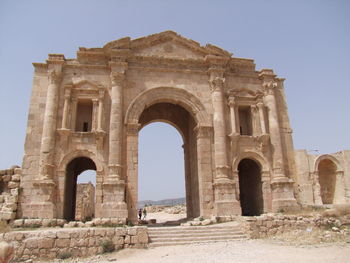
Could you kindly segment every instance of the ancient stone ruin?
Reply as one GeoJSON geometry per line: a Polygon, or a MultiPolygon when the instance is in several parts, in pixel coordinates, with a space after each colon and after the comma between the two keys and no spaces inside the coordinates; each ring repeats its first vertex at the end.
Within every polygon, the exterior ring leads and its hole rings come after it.
{"type": "Polygon", "coordinates": [[[137,221],[138,181],[138,133],[146,125],[155,121],[162,121],[173,125],[183,137],[184,145],[187,216],[209,218],[213,216],[252,215],[294,209],[299,206],[350,203],[350,151],[321,155],[310,155],[304,150],[294,150],[283,85],[284,79],[276,76],[271,69],[256,70],[254,60],[234,57],[230,52],[209,44],[203,46],[172,31],[167,31],[133,40],[128,37],[113,41],[99,48],[79,48],[76,58],[68,59],[60,54],[49,54],[46,62],[34,63],[34,77],[25,145],[25,154],[22,167],[1,174],[1,218],[7,220],[18,218],[56,219],[73,220],[93,216],[97,218],[110,218],[116,222],[137,221]],[[94,209],[76,205],[77,176],[86,170],[96,170],[96,185],[94,201],[94,209]]]}
{"type": "Polygon", "coordinates": [[[76,206],[75,213],[75,220],[80,221],[88,221],[94,218],[95,206],[95,189],[94,185],[90,182],[91,183],[85,183],[77,184],[76,196],[76,200],[75,205],[76,206]]]}

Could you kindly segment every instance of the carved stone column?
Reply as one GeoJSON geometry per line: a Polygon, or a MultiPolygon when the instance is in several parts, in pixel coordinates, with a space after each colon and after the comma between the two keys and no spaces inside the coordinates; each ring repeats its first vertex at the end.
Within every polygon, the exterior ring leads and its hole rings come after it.
{"type": "Polygon", "coordinates": [[[49,56],[47,63],[48,65],[48,85],[47,89],[45,110],[44,114],[42,135],[40,148],[39,165],[39,174],[33,181],[32,198],[31,202],[28,206],[27,210],[30,211],[27,215],[28,217],[37,218],[56,218],[56,184],[54,180],[55,167],[54,160],[56,137],[56,130],[58,125],[57,120],[57,112],[59,97],[59,87],[61,83],[62,76],[61,78],[62,67],[64,63],[64,56],[54,54],[49,56]]]}
{"type": "Polygon", "coordinates": [[[259,115],[261,131],[263,135],[267,134],[267,131],[265,121],[264,106],[263,102],[258,102],[257,105],[259,111],[259,115]]]}
{"type": "Polygon", "coordinates": [[[39,180],[53,180],[53,158],[55,143],[55,136],[57,121],[58,91],[61,80],[61,72],[55,71],[57,70],[53,70],[48,73],[48,79],[49,83],[47,91],[45,113],[44,112],[43,128],[41,144],[40,150],[39,173],[39,180]]]}
{"type": "Polygon", "coordinates": [[[209,81],[211,88],[212,94],[211,94],[214,113],[213,117],[214,137],[214,149],[215,169],[214,188],[215,208],[217,216],[227,216],[241,213],[240,206],[236,198],[235,189],[235,183],[229,176],[230,168],[228,164],[227,149],[227,140],[225,114],[224,108],[226,104],[224,98],[223,90],[225,81],[224,74],[224,68],[227,62],[227,60],[215,57],[208,56],[207,59],[211,66],[208,71],[209,75],[209,81]]]}
{"type": "Polygon", "coordinates": [[[69,85],[70,86],[66,86],[64,98],[65,98],[64,103],[63,113],[62,120],[62,129],[68,129],[67,120],[68,122],[68,114],[69,110],[70,102],[71,86],[69,85]]]}
{"type": "Polygon", "coordinates": [[[290,210],[298,208],[295,196],[294,198],[293,180],[287,177],[285,173],[282,141],[278,115],[279,113],[276,98],[275,90],[278,89],[278,84],[272,70],[262,70],[259,76],[262,80],[265,94],[264,95],[264,103],[268,110],[268,117],[271,146],[272,160],[272,178],[271,182],[272,192],[272,211],[276,212],[282,209],[285,210],[290,210]]]}
{"type": "Polygon", "coordinates": [[[279,125],[278,113],[274,91],[275,88],[277,88],[277,83],[273,82],[269,82],[264,84],[265,92],[265,96],[264,100],[269,112],[268,119],[269,123],[270,133],[271,142],[273,146],[273,179],[278,181],[279,180],[285,180],[286,178],[283,163],[283,155],[282,144],[279,125]]]}
{"type": "Polygon", "coordinates": [[[109,140],[109,179],[114,180],[121,180],[122,178],[121,156],[122,138],[123,126],[122,103],[122,95],[125,78],[124,70],[123,72],[112,72],[110,77],[112,85],[111,90],[111,110],[110,117],[109,140]]]}
{"type": "Polygon", "coordinates": [[[104,94],[104,90],[99,90],[98,108],[97,127],[97,131],[101,132],[102,130],[103,132],[102,126],[103,112],[104,102],[103,104],[104,94]]]}
{"type": "MultiPolygon", "coordinates": [[[[125,221],[128,216],[127,207],[125,200],[125,181],[122,175],[121,155],[122,153],[123,123],[122,103],[123,89],[125,77],[126,63],[122,63],[110,62],[111,72],[110,76],[111,80],[111,88],[110,92],[111,100],[110,125],[109,130],[109,161],[108,165],[109,169],[109,173],[103,182],[103,202],[101,206],[101,217],[105,217],[118,218],[125,221]]],[[[103,104],[102,99],[102,95],[100,92],[99,101],[98,128],[102,129],[102,108],[103,104]]]]}
{"type": "Polygon", "coordinates": [[[71,106],[72,108],[72,113],[71,117],[72,115],[71,124],[71,129],[74,133],[76,129],[76,121],[77,109],[78,103],[77,98],[72,98],[71,106]]]}
{"type": "Polygon", "coordinates": [[[239,132],[237,128],[236,111],[235,97],[233,96],[229,96],[228,100],[228,104],[230,108],[230,114],[231,128],[231,132],[230,137],[238,136],[239,134],[239,132]]]}
{"type": "Polygon", "coordinates": [[[226,128],[224,112],[224,98],[222,89],[224,85],[225,79],[222,77],[211,77],[210,83],[212,90],[212,100],[214,112],[213,120],[214,130],[214,152],[216,168],[216,179],[223,178],[228,178],[228,174],[229,168],[227,159],[226,134],[226,128]]]}
{"type": "Polygon", "coordinates": [[[251,105],[251,109],[252,123],[252,135],[255,136],[260,136],[262,133],[260,124],[258,108],[257,109],[257,105],[253,105],[255,104],[251,105]]]}
{"type": "Polygon", "coordinates": [[[98,103],[98,99],[94,99],[96,98],[92,99],[93,106],[92,115],[92,130],[91,128],[92,132],[93,132],[97,130],[97,119],[98,103]]]}

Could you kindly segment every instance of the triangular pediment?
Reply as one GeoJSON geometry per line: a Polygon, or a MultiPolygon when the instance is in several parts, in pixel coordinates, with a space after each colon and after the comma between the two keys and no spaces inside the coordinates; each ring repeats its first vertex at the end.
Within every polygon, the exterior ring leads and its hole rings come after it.
{"type": "Polygon", "coordinates": [[[152,56],[168,58],[187,59],[194,59],[203,58],[206,54],[206,53],[192,49],[185,45],[181,43],[179,43],[173,40],[169,40],[164,42],[146,46],[140,47],[133,50],[133,54],[135,55],[144,56],[152,56]]]}
{"type": "Polygon", "coordinates": [[[208,55],[231,57],[232,54],[218,47],[208,44],[204,47],[197,42],[183,37],[172,31],[166,31],[164,32],[132,40],[129,38],[124,38],[108,43],[103,48],[116,51],[122,49],[129,49],[135,56],[147,56],[180,59],[196,59],[203,58],[208,55]]]}

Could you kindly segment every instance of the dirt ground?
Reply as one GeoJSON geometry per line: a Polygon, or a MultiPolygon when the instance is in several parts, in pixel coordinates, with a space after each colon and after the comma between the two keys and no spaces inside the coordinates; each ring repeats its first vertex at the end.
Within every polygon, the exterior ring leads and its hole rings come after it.
{"type": "Polygon", "coordinates": [[[123,263],[156,263],[160,262],[165,263],[210,263],[224,263],[228,262],[243,263],[259,262],[260,263],[296,263],[300,262],[305,263],[336,263],[349,262],[350,254],[350,243],[338,243],[307,246],[291,246],[287,244],[279,244],[269,240],[246,240],[242,241],[235,241],[211,243],[198,244],[140,249],[125,249],[110,254],[100,255],[83,259],[56,260],[52,262],[98,263],[116,262],[123,263]]]}

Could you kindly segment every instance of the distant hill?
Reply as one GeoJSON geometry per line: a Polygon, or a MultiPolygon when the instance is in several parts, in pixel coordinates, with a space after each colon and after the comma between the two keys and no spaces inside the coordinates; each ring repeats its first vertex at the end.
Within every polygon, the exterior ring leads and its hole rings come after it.
{"type": "Polygon", "coordinates": [[[186,204],[186,199],[184,198],[177,198],[173,199],[165,199],[156,201],[152,200],[148,200],[140,201],[138,203],[138,208],[143,207],[146,205],[156,205],[171,206],[183,204],[186,204]]]}

